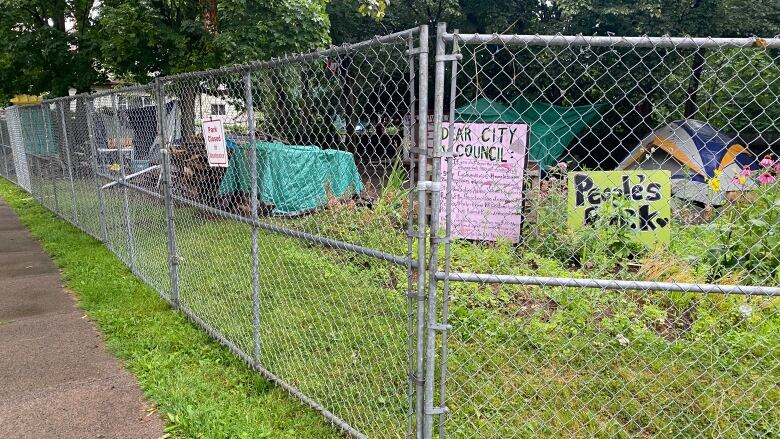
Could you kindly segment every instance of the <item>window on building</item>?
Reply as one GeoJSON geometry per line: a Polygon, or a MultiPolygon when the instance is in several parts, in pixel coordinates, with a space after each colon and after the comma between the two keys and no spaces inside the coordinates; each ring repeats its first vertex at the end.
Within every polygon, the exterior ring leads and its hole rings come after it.
{"type": "Polygon", "coordinates": [[[213,116],[226,115],[226,109],[225,104],[211,104],[211,110],[210,114],[213,116]]]}

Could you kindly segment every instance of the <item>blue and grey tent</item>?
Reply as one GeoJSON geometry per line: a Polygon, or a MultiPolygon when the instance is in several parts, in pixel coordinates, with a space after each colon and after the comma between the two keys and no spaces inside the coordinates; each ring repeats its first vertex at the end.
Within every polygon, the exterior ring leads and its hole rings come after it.
{"type": "Polygon", "coordinates": [[[708,204],[720,205],[726,201],[726,192],[755,189],[755,184],[749,180],[742,184],[733,181],[745,166],[755,167],[755,159],[745,147],[707,123],[691,119],[675,121],[656,129],[643,139],[640,143],[618,166],[619,170],[661,169],[670,171],[672,176],[672,194],[676,197],[708,204]],[[713,191],[708,184],[709,180],[716,177],[716,170],[720,171],[720,191],[713,191]]]}

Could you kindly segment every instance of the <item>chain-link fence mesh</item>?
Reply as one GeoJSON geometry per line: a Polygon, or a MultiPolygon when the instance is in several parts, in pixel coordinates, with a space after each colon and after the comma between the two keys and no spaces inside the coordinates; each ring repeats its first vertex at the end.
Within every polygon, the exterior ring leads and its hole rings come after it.
{"type": "Polygon", "coordinates": [[[442,224],[446,255],[438,276],[449,281],[444,287],[443,320],[453,326],[444,337],[447,351],[438,379],[444,390],[437,403],[450,409],[440,434],[449,437],[768,437],[779,434],[780,322],[779,276],[780,186],[774,183],[780,169],[777,152],[780,40],[743,40],[462,35],[446,34],[448,52],[458,54],[459,61],[446,60],[446,80],[439,88],[445,103],[442,148],[454,155],[443,166],[442,224]]]}
{"type": "Polygon", "coordinates": [[[8,120],[4,110],[0,110],[0,175],[13,182],[16,182],[15,173],[15,166],[13,156],[13,151],[11,145],[10,133],[8,125],[8,120]]]}
{"type": "Polygon", "coordinates": [[[56,99],[0,111],[0,174],[29,191],[43,205],[101,241],[140,278],[253,367],[355,437],[772,437],[780,434],[780,357],[779,275],[780,164],[777,160],[780,41],[774,40],[461,35],[440,29],[430,55],[427,26],[356,44],[243,66],[160,78],[153,84],[56,99]]]}
{"type": "Polygon", "coordinates": [[[39,202],[102,242],[137,275],[248,363],[321,412],[345,431],[358,437],[406,437],[414,426],[415,385],[410,384],[409,367],[416,367],[417,302],[406,295],[414,289],[410,200],[411,136],[403,121],[417,111],[416,87],[427,87],[427,81],[417,81],[418,32],[418,28],[362,43],[245,66],[162,78],[150,85],[49,100],[39,105],[9,107],[20,150],[15,150],[3,116],[1,174],[12,178],[14,154],[29,169],[27,189],[39,202]],[[210,162],[212,136],[225,143],[226,151],[219,164],[210,162]]]}

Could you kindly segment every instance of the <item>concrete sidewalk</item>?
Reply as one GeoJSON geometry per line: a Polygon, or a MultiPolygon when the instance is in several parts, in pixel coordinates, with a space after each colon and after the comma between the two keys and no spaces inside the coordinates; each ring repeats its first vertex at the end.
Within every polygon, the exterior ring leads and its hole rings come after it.
{"type": "Polygon", "coordinates": [[[9,206],[0,198],[0,438],[159,438],[163,433],[164,424],[157,414],[150,415],[137,382],[105,348],[101,337],[92,324],[76,306],[76,302],[63,288],[58,270],[36,241],[31,238],[9,206]]]}

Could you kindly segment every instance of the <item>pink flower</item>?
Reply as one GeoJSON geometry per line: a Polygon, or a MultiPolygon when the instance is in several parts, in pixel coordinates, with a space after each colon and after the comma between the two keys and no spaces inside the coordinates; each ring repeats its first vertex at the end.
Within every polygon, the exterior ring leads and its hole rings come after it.
{"type": "Polygon", "coordinates": [[[773,166],[774,162],[771,157],[770,155],[765,155],[763,159],[758,163],[765,168],[769,168],[773,166]]]}
{"type": "Polygon", "coordinates": [[[776,182],[776,179],[772,174],[768,173],[762,173],[758,178],[758,179],[762,184],[766,185],[771,184],[776,182]]]}
{"type": "Polygon", "coordinates": [[[779,159],[776,163],[775,161],[774,168],[775,172],[780,172],[780,161],[779,159]]]}
{"type": "Polygon", "coordinates": [[[731,183],[736,185],[737,184],[742,185],[746,183],[747,179],[747,177],[743,176],[737,176],[739,177],[734,177],[731,181],[731,183]]]}
{"type": "Polygon", "coordinates": [[[742,176],[747,177],[751,176],[752,172],[750,168],[751,167],[747,165],[745,166],[744,166],[739,175],[742,176]]]}

